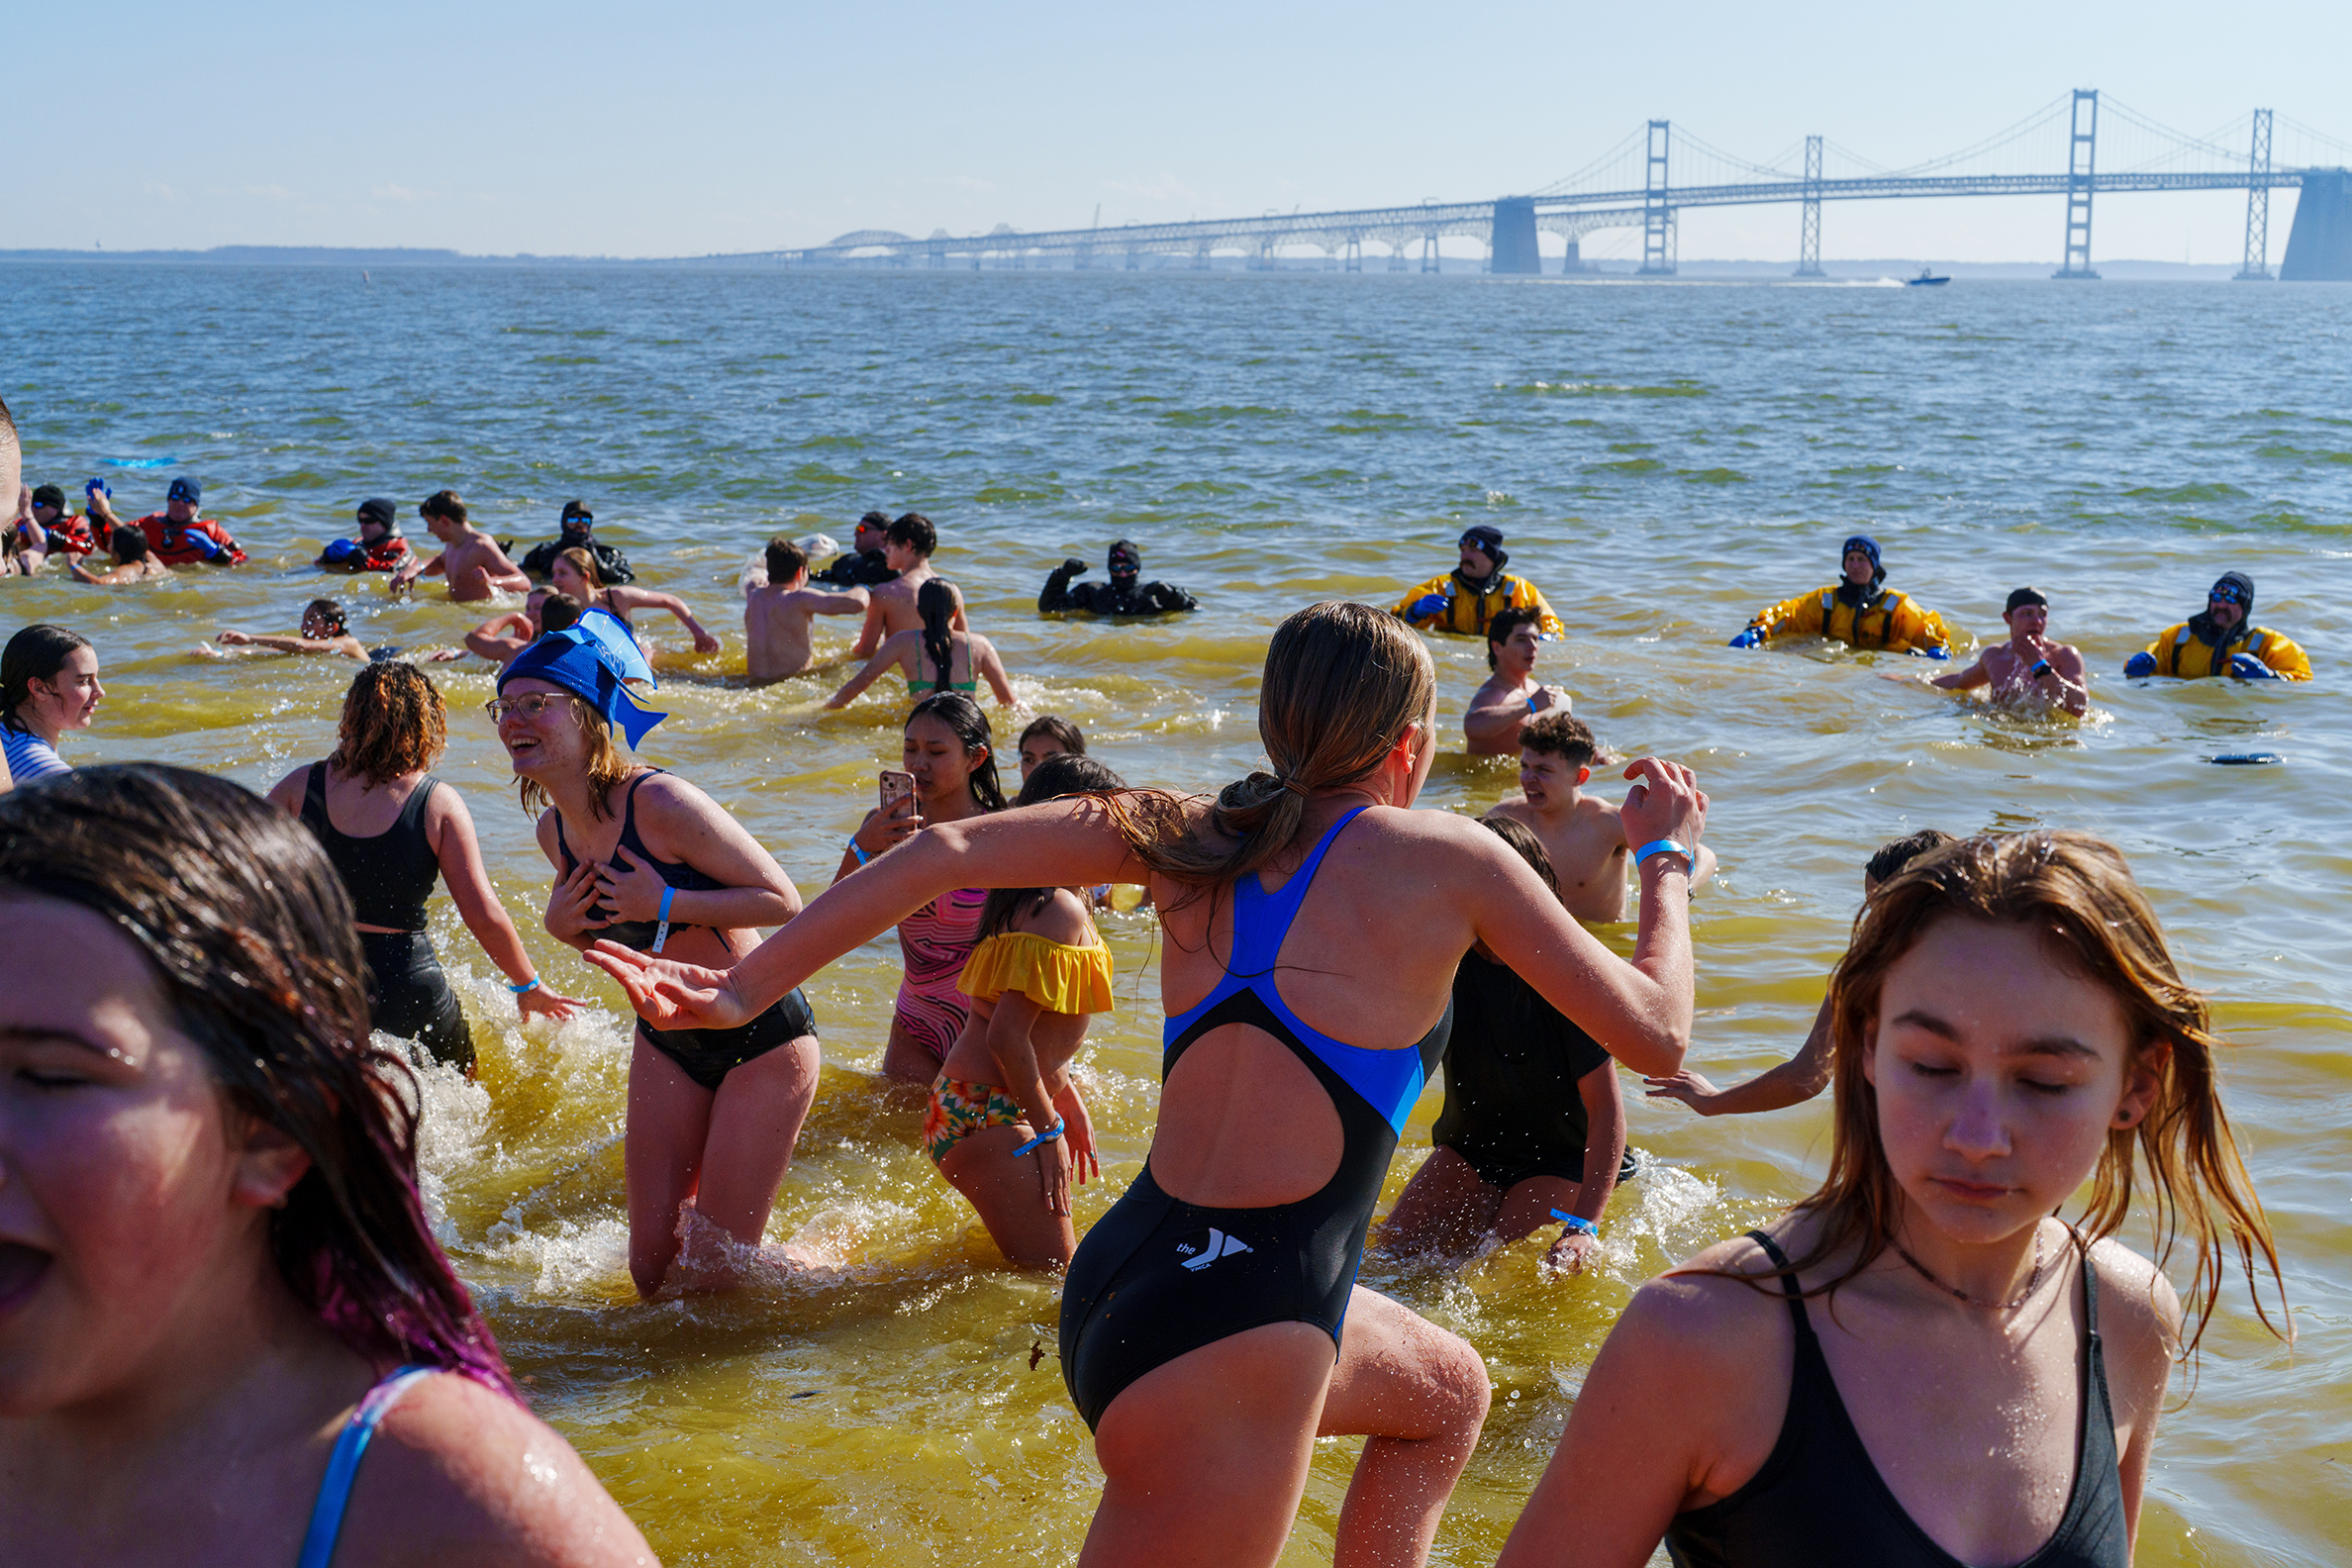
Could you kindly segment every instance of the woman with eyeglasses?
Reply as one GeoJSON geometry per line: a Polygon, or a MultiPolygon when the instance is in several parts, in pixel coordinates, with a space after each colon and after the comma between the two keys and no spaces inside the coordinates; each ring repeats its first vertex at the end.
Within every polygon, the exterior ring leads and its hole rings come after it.
{"type": "MultiPolygon", "coordinates": [[[[627,684],[652,680],[642,654],[608,615],[592,610],[570,629],[543,636],[506,666],[489,711],[510,757],[526,810],[538,811],[538,841],[557,875],[544,916],[548,932],[582,950],[602,938],[644,951],[706,964],[731,964],[799,913],[802,901],[788,875],[732,815],[676,775],[630,760],[613,741],[618,727],[632,749],[661,716],[638,708],[627,684]]],[[[797,988],[734,1028],[660,1029],[638,1019],[630,1066],[625,1160],[632,1276],[641,1296],[651,1297],[672,1279],[689,1289],[724,1289],[740,1275],[728,1246],[699,1248],[680,1260],[679,1220],[687,1205],[738,1247],[756,1247],[816,1090],[820,1056],[813,1013],[797,988]]]]}
{"type": "Polygon", "coordinates": [[[438,882],[444,882],[464,924],[506,979],[523,1018],[568,1019],[580,1004],[544,986],[485,869],[470,814],[460,794],[430,772],[446,747],[446,710],[430,678],[413,665],[386,660],[364,666],[346,691],[335,752],[286,774],[267,794],[271,803],[312,830],[349,894],[359,942],[373,980],[369,1001],[374,1029],[417,1043],[434,1061],[474,1074],[476,1054],[467,1020],[441,966],[427,924],[427,902],[438,882]]]}

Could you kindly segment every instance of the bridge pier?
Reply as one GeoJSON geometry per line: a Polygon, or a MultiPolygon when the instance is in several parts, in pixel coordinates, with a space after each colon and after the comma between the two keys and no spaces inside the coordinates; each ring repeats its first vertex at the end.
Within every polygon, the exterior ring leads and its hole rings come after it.
{"type": "Polygon", "coordinates": [[[2352,281],[2352,169],[2309,170],[2304,173],[2279,276],[2282,281],[2352,281]]]}
{"type": "Polygon", "coordinates": [[[1533,199],[1525,197],[1500,199],[1495,203],[1491,235],[1491,271],[1498,275],[1539,275],[1541,270],[1533,199]]]}
{"type": "Polygon", "coordinates": [[[1423,245],[1421,263],[1421,271],[1424,273],[1435,273],[1440,271],[1440,259],[1437,248],[1437,237],[1432,234],[1423,236],[1423,245]]]}

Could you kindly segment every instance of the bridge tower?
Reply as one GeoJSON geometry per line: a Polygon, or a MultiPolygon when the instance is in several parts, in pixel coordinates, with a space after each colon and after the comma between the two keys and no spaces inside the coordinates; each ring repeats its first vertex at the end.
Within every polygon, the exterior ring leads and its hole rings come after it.
{"type": "Polygon", "coordinates": [[[1668,205],[1670,133],[1670,121],[1649,120],[1645,178],[1643,261],[1637,276],[1670,276],[1675,274],[1674,210],[1668,205]]]}
{"type": "Polygon", "coordinates": [[[1513,197],[1498,200],[1495,204],[1490,244],[1492,256],[1490,269],[1493,273],[1511,275],[1536,275],[1541,271],[1533,198],[1513,197]]]}
{"type": "Polygon", "coordinates": [[[1800,262],[1793,276],[1800,278],[1818,278],[1826,276],[1819,262],[1819,237],[1822,170],[1822,137],[1808,136],[1806,144],[1805,182],[1802,210],[1800,262]]]}
{"type": "Polygon", "coordinates": [[[2249,184],[2244,258],[2240,272],[2234,276],[2239,280],[2272,280],[2267,261],[2267,238],[2273,110],[2259,109],[2254,111],[2249,165],[2249,173],[2254,183],[2249,184]]]}
{"type": "Polygon", "coordinates": [[[2096,279],[2100,276],[2090,265],[2090,255],[2098,101],[2098,90],[2075,89],[2073,96],[2068,178],[2065,261],[2054,277],[2065,279],[2096,279]]]}

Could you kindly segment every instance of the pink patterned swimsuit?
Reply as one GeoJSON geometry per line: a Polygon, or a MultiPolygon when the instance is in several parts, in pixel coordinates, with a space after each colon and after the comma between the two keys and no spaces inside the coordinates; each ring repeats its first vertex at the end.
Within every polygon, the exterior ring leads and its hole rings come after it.
{"type": "Polygon", "coordinates": [[[956,986],[978,940],[978,928],[987,896],[987,889],[954,889],[903,921],[898,928],[905,973],[897,995],[894,1024],[898,1030],[942,1063],[969,1017],[970,1001],[956,986]]]}

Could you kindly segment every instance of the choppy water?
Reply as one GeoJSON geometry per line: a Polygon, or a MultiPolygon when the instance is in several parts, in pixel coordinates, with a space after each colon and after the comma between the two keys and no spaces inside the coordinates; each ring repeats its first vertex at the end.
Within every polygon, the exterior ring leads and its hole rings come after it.
{"type": "MultiPolygon", "coordinates": [[[[247,569],[112,592],[52,581],[0,583],[0,628],[53,618],[96,638],[113,696],[70,761],[168,756],[261,785],[327,750],[347,665],[194,652],[221,626],[288,630],[322,581],[305,564],[364,496],[458,488],[502,537],[544,537],[562,500],[580,495],[656,585],[727,626],[734,569],[763,539],[915,506],[940,523],[941,555],[1031,706],[1073,716],[1130,781],[1208,788],[1253,762],[1254,675],[1274,622],[1313,597],[1381,597],[1445,566],[1467,521],[1493,522],[1570,626],[1543,665],[1614,746],[1674,754],[1702,770],[1725,874],[1698,903],[1699,1067],[1722,1083],[1769,1065],[1803,1038],[1875,844],[1914,828],[2085,827],[2122,842],[2235,1039],[2227,1090],[2291,1269],[2302,1344],[2280,1350],[2235,1301],[2208,1340],[2196,1399],[2166,1422],[2150,1486],[2143,1562],[2341,1562],[2352,1524],[2352,1253],[2341,1128],[2352,1111],[2342,801],[2352,789],[2345,558],[2352,549],[2352,291],[2322,286],[1646,287],[1372,277],[386,271],[11,266],[0,273],[0,365],[28,441],[28,479],[74,483],[104,458],[177,457],[255,555],[247,569]],[[2056,629],[2106,673],[2234,565],[2261,585],[2260,617],[2303,640],[2322,678],[2297,690],[2097,684],[2087,725],[2022,724],[1870,678],[1868,655],[1724,649],[1753,606],[1829,580],[1838,539],[1865,526],[1883,539],[1894,581],[1984,637],[2020,581],[2051,591],[2056,629]],[[1126,534],[1208,608],[1178,624],[1116,630],[1038,620],[1032,595],[1049,565],[1126,534]],[[2285,766],[2220,770],[2205,755],[2260,748],[2285,766]]],[[[593,1022],[525,1033],[443,898],[433,917],[486,1043],[481,1085],[436,1084],[428,1166],[449,1245],[534,1393],[671,1563],[1057,1563],[1075,1554],[1100,1479],[1053,1368],[1054,1286],[1011,1272],[915,1144],[919,1108],[874,1084],[897,955],[885,937],[815,981],[828,1071],[769,1234],[831,1248],[842,1267],[718,1301],[636,1303],[625,1270],[620,1147],[627,1037],[616,992],[543,934],[530,944],[555,985],[604,1000],[593,1022]]],[[[1368,1278],[1480,1345],[1498,1383],[1494,1417],[1438,1538],[1441,1562],[1490,1561],[1550,1450],[1586,1364],[1639,1279],[1806,1192],[1825,1150],[1826,1107],[1713,1123],[1633,1099],[1631,1137],[1653,1160],[1611,1209],[1606,1274],[1550,1284],[1526,1244],[1451,1278],[1371,1268],[1368,1278]]],[[[819,719],[831,677],[744,690],[739,646],[694,661],[671,637],[666,722],[645,753],[711,789],[813,893],[896,745],[894,700],[819,719]]],[[[1109,1180],[1080,1196],[1082,1226],[1141,1165],[1156,1086],[1150,927],[1112,917],[1124,1002],[1087,1056],[1109,1180]]],[[[446,776],[469,795],[499,888],[533,933],[548,877],[509,793],[481,667],[435,670],[455,710],[446,776]]],[[[349,595],[365,641],[449,642],[480,611],[385,601],[371,582],[349,595]]],[[[1325,1442],[1287,1563],[1323,1562],[1354,1444],[1325,1442]]],[[[1508,769],[1460,756],[1457,730],[1429,801],[1476,810],[1516,788],[1508,769]]],[[[1437,647],[1448,726],[1485,670],[1472,642],[1437,647]]],[[[157,506],[163,475],[116,472],[119,500],[157,506]]],[[[1424,1155],[1431,1095],[1392,1178],[1424,1155]]]]}

